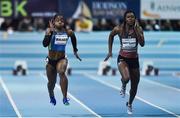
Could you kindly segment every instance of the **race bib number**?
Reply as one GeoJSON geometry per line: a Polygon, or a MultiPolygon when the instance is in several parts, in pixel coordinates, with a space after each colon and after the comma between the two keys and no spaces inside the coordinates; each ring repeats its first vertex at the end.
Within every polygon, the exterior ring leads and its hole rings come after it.
{"type": "Polygon", "coordinates": [[[55,35],[55,44],[60,45],[65,45],[67,43],[68,37],[67,35],[55,35]]]}
{"type": "Polygon", "coordinates": [[[122,48],[125,49],[131,49],[135,47],[136,47],[136,38],[125,38],[127,39],[123,38],[122,41],[122,48]]]}

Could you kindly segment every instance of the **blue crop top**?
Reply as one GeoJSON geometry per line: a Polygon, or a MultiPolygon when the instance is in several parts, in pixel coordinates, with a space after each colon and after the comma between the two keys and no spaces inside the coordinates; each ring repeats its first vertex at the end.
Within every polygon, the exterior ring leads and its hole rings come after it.
{"type": "Polygon", "coordinates": [[[66,32],[53,32],[52,37],[51,35],[51,40],[48,48],[49,50],[56,51],[65,52],[65,48],[69,37],[68,36],[66,32]]]}

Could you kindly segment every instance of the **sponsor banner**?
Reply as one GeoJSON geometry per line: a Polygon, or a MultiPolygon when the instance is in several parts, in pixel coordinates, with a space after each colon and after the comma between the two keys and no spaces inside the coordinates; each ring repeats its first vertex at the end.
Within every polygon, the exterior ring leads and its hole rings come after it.
{"type": "Polygon", "coordinates": [[[114,1],[102,0],[104,1],[100,0],[96,0],[92,1],[91,5],[91,9],[93,17],[101,17],[110,18],[114,18],[118,17],[119,18],[123,18],[123,16],[125,12],[128,8],[127,3],[126,1],[114,1]]]}
{"type": "Polygon", "coordinates": [[[137,17],[139,18],[140,7],[140,3],[139,0],[0,0],[0,17],[15,17],[13,18],[21,17],[25,17],[29,16],[36,17],[51,17],[56,13],[58,12],[62,14],[66,18],[71,18],[69,17],[77,18],[79,14],[83,14],[88,17],[92,18],[103,18],[112,19],[117,18],[121,19],[122,18],[124,13],[127,9],[131,9],[135,12],[137,17]]]}
{"type": "Polygon", "coordinates": [[[140,13],[141,19],[180,19],[180,0],[141,0],[141,6],[140,13]]]}
{"type": "Polygon", "coordinates": [[[58,0],[51,0],[53,1],[45,0],[0,0],[0,16],[3,17],[25,17],[29,16],[36,17],[51,17],[56,13],[58,12],[58,0]]]}
{"type": "Polygon", "coordinates": [[[137,14],[135,15],[139,18],[140,7],[140,3],[139,0],[60,0],[60,2],[59,6],[60,10],[64,15],[66,17],[71,17],[76,18],[79,14],[83,14],[88,17],[99,18],[105,18],[110,19],[119,18],[119,19],[123,18],[124,12],[128,9],[134,10],[133,11],[137,14]]]}

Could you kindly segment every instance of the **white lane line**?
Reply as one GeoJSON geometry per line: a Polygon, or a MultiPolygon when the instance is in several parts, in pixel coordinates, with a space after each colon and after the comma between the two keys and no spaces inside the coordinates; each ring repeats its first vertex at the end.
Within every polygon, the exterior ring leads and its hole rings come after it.
{"type": "MultiPolygon", "coordinates": [[[[103,118],[95,112],[87,106],[82,102],[75,97],[71,94],[68,92],[68,96],[70,97],[78,103],[84,108],[88,111],[94,115],[99,118],[103,118]]],[[[40,73],[40,76],[47,80],[47,78],[44,74],[40,73]]],[[[61,89],[59,85],[57,83],[56,86],[61,92],[61,89]]]]}
{"type": "MultiPolygon", "coordinates": [[[[94,76],[87,73],[82,73],[82,74],[90,79],[100,82],[100,83],[112,88],[120,91],[120,87],[115,86],[111,84],[105,82],[101,80],[97,77],[94,76]]],[[[136,98],[145,103],[149,105],[159,109],[168,113],[176,117],[178,117],[180,116],[166,109],[161,107],[149,102],[142,98],[138,96],[136,96],[136,98]]],[[[127,92],[125,93],[129,95],[129,93],[127,92]]]]}
{"type": "Polygon", "coordinates": [[[11,104],[18,117],[18,118],[22,118],[22,116],[19,111],[10,93],[6,85],[0,76],[0,83],[2,86],[11,104]]]}
{"type": "Polygon", "coordinates": [[[173,87],[163,84],[159,83],[160,82],[155,82],[151,80],[145,79],[142,80],[152,84],[163,87],[169,89],[179,92],[180,92],[180,89],[173,87]]]}
{"type": "Polygon", "coordinates": [[[158,48],[162,46],[164,42],[165,41],[161,39],[157,45],[158,48]]]}

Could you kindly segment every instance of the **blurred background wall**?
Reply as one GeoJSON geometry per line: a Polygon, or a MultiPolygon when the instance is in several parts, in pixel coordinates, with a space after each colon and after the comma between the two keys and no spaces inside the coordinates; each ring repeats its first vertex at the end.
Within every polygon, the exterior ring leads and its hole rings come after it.
{"type": "Polygon", "coordinates": [[[80,22],[84,24],[79,27],[93,27],[86,31],[98,31],[111,30],[113,27],[122,22],[123,15],[126,10],[130,9],[134,11],[140,23],[145,31],[180,31],[180,0],[51,0],[53,1],[45,0],[0,0],[0,30],[5,31],[9,29],[12,31],[40,31],[45,30],[49,19],[56,13],[59,13],[65,16],[66,22],[68,26],[75,30],[78,29],[76,22],[80,22]],[[90,21],[90,23],[84,21],[90,21]]]}

